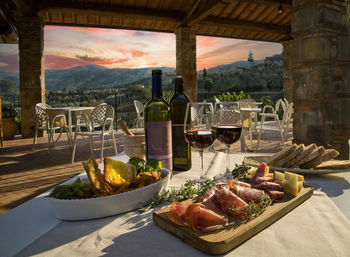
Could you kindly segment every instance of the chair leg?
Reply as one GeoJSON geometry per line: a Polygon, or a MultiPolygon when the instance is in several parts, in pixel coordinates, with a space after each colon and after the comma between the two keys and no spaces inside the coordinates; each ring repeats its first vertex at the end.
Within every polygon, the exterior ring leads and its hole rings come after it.
{"type": "Polygon", "coordinates": [[[38,130],[36,126],[35,128],[35,132],[34,137],[32,150],[34,151],[34,148],[37,141],[38,130]]]}
{"type": "Polygon", "coordinates": [[[103,156],[104,142],[104,135],[102,132],[101,143],[101,157],[100,161],[102,164],[103,160],[103,156]]]}
{"type": "Polygon", "coordinates": [[[50,129],[47,130],[48,140],[48,153],[50,153],[51,148],[51,144],[52,134],[50,129]]]}
{"type": "Polygon", "coordinates": [[[265,119],[264,115],[261,120],[260,128],[259,132],[258,137],[256,148],[256,152],[258,150],[259,142],[260,142],[261,134],[262,132],[265,119]]]}
{"type": "Polygon", "coordinates": [[[116,141],[114,133],[114,131],[112,128],[112,133],[113,145],[115,153],[116,156],[118,154],[116,145],[116,141]]]}
{"type": "Polygon", "coordinates": [[[77,134],[76,132],[74,138],[73,142],[72,157],[72,165],[74,162],[76,148],[76,142],[77,134]]]}

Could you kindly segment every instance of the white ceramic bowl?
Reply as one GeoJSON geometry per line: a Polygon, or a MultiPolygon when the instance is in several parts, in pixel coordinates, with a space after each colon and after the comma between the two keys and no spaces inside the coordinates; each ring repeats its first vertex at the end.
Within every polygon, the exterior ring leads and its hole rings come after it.
{"type": "MultiPolygon", "coordinates": [[[[154,183],[144,187],[127,192],[103,197],[74,200],[63,200],[54,198],[50,198],[53,211],[56,217],[63,220],[86,220],[110,216],[134,210],[144,205],[160,192],[165,189],[170,177],[170,171],[166,169],[162,169],[161,171],[165,176],[164,178],[154,183]]],[[[82,182],[88,183],[88,176],[81,176],[82,182]]]]}

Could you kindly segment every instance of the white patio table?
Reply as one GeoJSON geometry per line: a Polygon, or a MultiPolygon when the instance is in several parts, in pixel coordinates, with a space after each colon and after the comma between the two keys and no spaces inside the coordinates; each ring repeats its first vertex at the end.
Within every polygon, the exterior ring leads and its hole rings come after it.
{"type": "MultiPolygon", "coordinates": [[[[134,211],[119,215],[99,219],[83,221],[62,221],[55,218],[50,207],[49,199],[45,197],[49,191],[0,216],[0,256],[127,256],[207,256],[155,225],[152,221],[152,211],[141,213],[134,211]]],[[[338,174],[319,177],[306,177],[306,183],[314,185],[316,190],[311,198],[259,233],[224,256],[349,256],[350,250],[350,183],[350,173],[338,173],[338,174]]],[[[193,152],[193,168],[185,172],[174,172],[169,187],[180,187],[186,180],[199,178],[199,156],[197,152],[193,152]]],[[[205,153],[206,174],[208,178],[225,171],[225,154],[219,153],[205,153]]],[[[231,155],[232,164],[241,163],[244,157],[253,154],[240,153],[231,155]]],[[[124,153],[113,158],[125,161],[129,159],[124,153]]]]}
{"type": "Polygon", "coordinates": [[[68,140],[70,145],[72,144],[73,140],[73,131],[72,112],[74,112],[76,117],[77,113],[78,114],[85,112],[92,112],[92,110],[96,107],[51,107],[46,109],[49,115],[49,117],[52,116],[57,115],[57,113],[67,113],[68,115],[68,129],[69,133],[68,133],[70,138],[68,140]]]}

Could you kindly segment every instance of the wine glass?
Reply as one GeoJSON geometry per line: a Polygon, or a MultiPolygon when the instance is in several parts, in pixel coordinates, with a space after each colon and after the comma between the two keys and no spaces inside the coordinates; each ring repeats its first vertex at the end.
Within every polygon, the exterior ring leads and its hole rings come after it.
{"type": "Polygon", "coordinates": [[[216,108],[215,117],[213,124],[213,128],[216,134],[216,138],[223,144],[226,146],[226,171],[222,178],[225,180],[231,179],[230,162],[230,149],[231,145],[239,140],[242,132],[242,118],[241,114],[239,110],[239,103],[235,102],[223,102],[225,103],[220,103],[220,107],[216,108]]]}
{"type": "Polygon", "coordinates": [[[212,145],[215,140],[215,132],[212,127],[212,123],[214,118],[214,114],[213,107],[212,103],[200,102],[187,102],[185,117],[184,122],[184,132],[185,138],[187,142],[192,147],[198,148],[200,156],[200,181],[205,179],[204,173],[203,156],[203,150],[208,147],[212,145]]]}

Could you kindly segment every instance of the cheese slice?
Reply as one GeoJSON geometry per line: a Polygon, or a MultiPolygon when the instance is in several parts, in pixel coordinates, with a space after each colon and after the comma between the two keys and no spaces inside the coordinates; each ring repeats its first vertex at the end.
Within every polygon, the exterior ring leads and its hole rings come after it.
{"type": "Polygon", "coordinates": [[[280,181],[281,181],[285,180],[285,176],[284,173],[276,171],[275,172],[275,180],[280,181]]]}
{"type": "Polygon", "coordinates": [[[285,192],[292,195],[297,196],[299,191],[298,179],[298,175],[294,173],[289,172],[285,172],[285,178],[287,181],[287,183],[285,187],[285,192]]]}
{"type": "Polygon", "coordinates": [[[284,176],[285,174],[285,178],[287,181],[289,177],[292,176],[296,176],[298,177],[298,181],[303,181],[304,183],[304,176],[290,172],[285,171],[284,176]]]}

